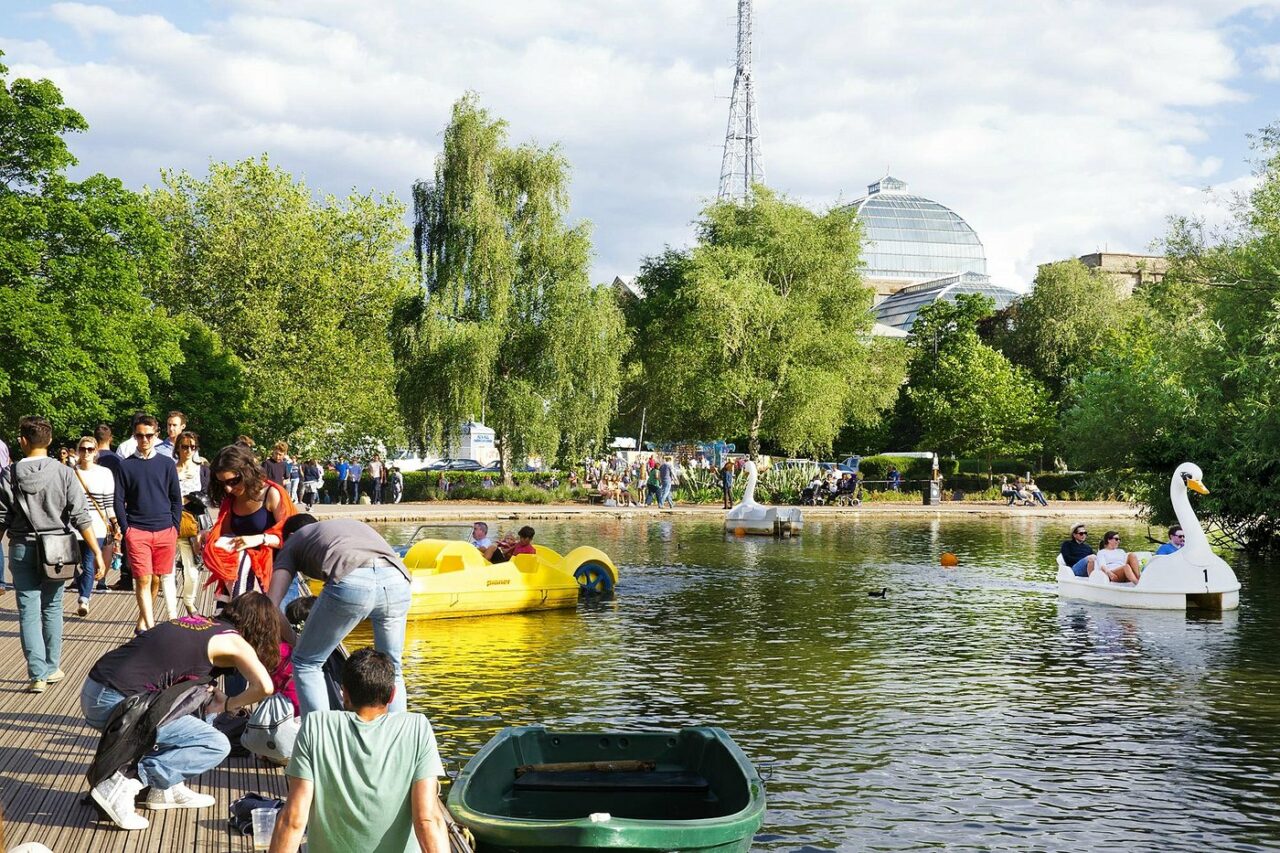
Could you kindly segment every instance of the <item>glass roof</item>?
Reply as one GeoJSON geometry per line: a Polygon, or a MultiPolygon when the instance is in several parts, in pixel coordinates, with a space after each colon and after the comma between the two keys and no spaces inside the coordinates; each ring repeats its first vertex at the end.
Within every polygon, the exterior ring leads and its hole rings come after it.
{"type": "Polygon", "coordinates": [[[943,277],[910,286],[887,297],[873,308],[876,320],[881,323],[910,332],[920,309],[941,299],[955,301],[956,295],[977,293],[992,297],[997,310],[1008,306],[1018,296],[1014,292],[991,284],[986,274],[962,273],[943,277]]]}
{"type": "Polygon", "coordinates": [[[868,186],[868,195],[851,203],[858,215],[866,240],[864,277],[877,279],[926,280],[950,273],[986,273],[985,253],[980,239],[963,218],[937,202],[909,193],[907,183],[890,175],[868,186]]]}

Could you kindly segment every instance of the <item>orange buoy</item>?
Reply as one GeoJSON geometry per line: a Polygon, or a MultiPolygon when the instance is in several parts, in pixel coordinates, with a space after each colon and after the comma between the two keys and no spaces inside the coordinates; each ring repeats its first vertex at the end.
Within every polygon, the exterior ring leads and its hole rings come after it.
{"type": "Polygon", "coordinates": [[[958,558],[954,553],[948,552],[941,553],[940,564],[945,568],[953,568],[958,566],[958,558]]]}
{"type": "Polygon", "coordinates": [[[742,537],[746,535],[746,529],[742,527],[736,527],[733,532],[735,536],[742,537]]]}

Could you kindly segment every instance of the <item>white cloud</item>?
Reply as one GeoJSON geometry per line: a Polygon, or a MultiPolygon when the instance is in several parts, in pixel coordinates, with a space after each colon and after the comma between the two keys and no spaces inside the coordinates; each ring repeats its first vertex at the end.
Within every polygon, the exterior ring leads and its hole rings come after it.
{"type": "MultiPolygon", "coordinates": [[[[375,189],[406,197],[412,179],[429,175],[452,101],[469,88],[509,123],[512,139],[561,143],[575,170],[574,213],[595,222],[597,280],[635,271],[642,256],[687,241],[699,205],[715,193],[732,71],[735,4],[727,0],[460,2],[366,1],[358,14],[340,0],[232,0],[223,18],[181,26],[154,3],[155,14],[126,14],[103,4],[59,3],[50,7],[38,42],[0,41],[16,74],[51,77],[93,126],[75,145],[86,167],[120,175],[134,184],[154,183],[160,166],[202,170],[209,158],[234,159],[266,152],[321,190],[375,189]]],[[[889,166],[918,192],[948,204],[972,223],[986,244],[991,272],[1005,284],[1025,283],[1038,263],[1099,248],[1142,250],[1163,232],[1166,216],[1202,207],[1201,186],[1236,178],[1244,166],[1203,149],[1214,133],[1214,112],[1240,102],[1242,66],[1280,69],[1280,50],[1238,56],[1227,32],[1232,16],[1278,4],[1234,2],[1000,2],[757,0],[756,67],[769,183],[815,205],[855,198],[889,166]]]]}

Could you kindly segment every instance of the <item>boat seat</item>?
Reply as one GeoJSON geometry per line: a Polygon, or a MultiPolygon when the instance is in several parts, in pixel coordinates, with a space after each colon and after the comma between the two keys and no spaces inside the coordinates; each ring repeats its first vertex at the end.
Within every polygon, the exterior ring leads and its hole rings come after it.
{"type": "Polygon", "coordinates": [[[596,792],[659,793],[682,793],[705,794],[710,790],[710,783],[702,775],[687,771],[616,772],[587,770],[575,772],[557,772],[535,771],[523,774],[514,781],[514,789],[518,791],[596,792]]]}

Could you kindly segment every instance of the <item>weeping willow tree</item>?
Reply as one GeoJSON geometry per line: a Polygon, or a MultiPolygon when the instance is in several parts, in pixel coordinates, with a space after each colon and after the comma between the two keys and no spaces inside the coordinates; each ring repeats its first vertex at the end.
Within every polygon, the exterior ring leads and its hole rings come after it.
{"type": "Polygon", "coordinates": [[[509,483],[512,465],[526,456],[576,455],[601,439],[616,409],[625,332],[621,314],[607,288],[591,288],[588,277],[590,243],[587,223],[567,226],[569,165],[556,147],[508,146],[506,122],[490,117],[471,93],[455,103],[433,179],[414,185],[415,251],[423,287],[400,301],[393,316],[392,333],[400,407],[412,438],[419,447],[442,449],[461,422],[481,415],[494,430],[504,478],[509,483]]]}

